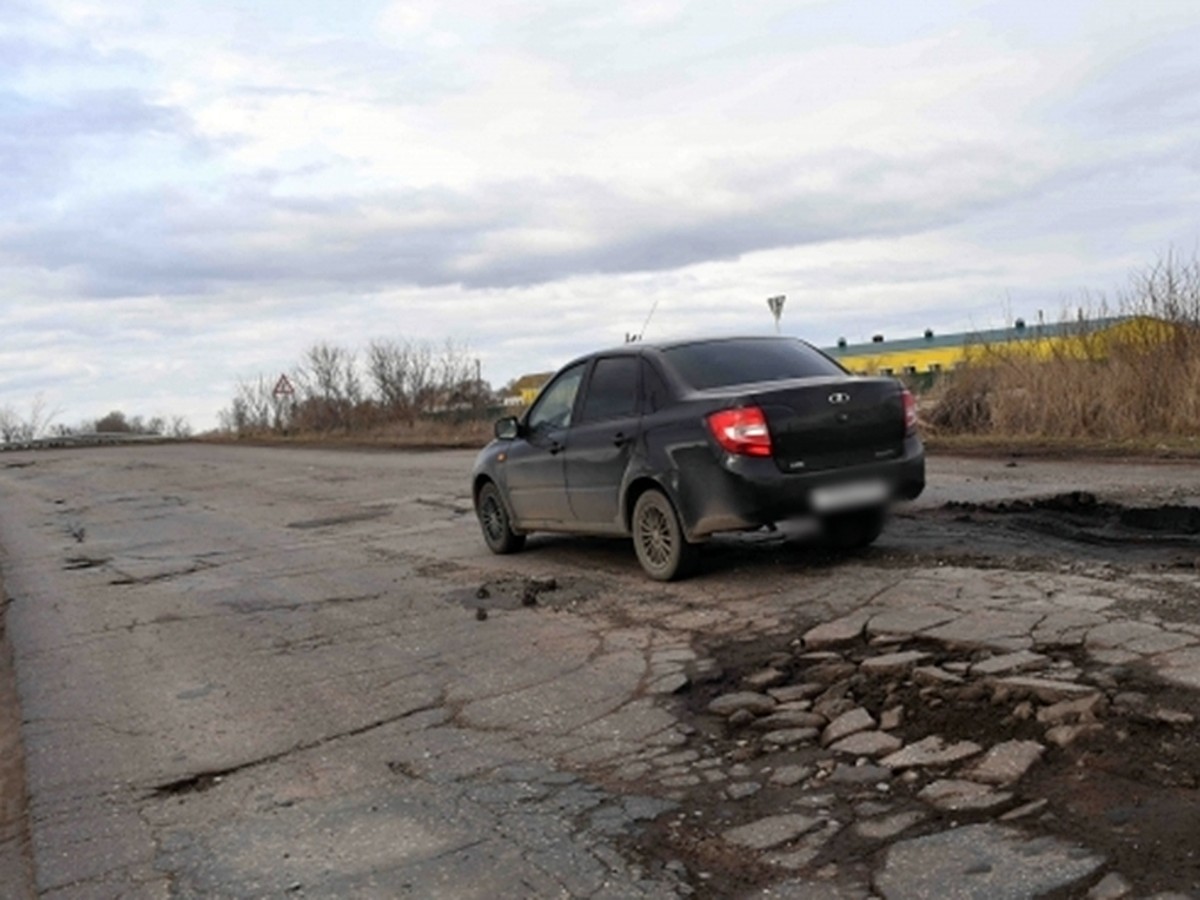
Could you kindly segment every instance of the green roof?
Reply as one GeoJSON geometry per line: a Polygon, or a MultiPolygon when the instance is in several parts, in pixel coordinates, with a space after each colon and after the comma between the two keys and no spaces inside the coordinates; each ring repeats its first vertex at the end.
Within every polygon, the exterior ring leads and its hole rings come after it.
{"type": "Polygon", "coordinates": [[[930,332],[928,336],[887,341],[876,341],[821,348],[826,353],[835,358],[864,356],[895,352],[914,351],[934,348],[994,344],[1070,336],[1105,330],[1113,325],[1129,320],[1128,315],[1062,323],[1013,326],[1004,328],[936,335],[930,332]]]}

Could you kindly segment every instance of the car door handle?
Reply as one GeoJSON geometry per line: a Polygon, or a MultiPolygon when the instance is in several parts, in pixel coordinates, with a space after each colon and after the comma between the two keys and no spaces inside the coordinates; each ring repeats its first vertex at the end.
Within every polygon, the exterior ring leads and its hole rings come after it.
{"type": "Polygon", "coordinates": [[[552,455],[556,455],[564,449],[564,445],[557,441],[551,441],[547,448],[549,453],[552,455]]]}
{"type": "Polygon", "coordinates": [[[613,438],[613,444],[617,447],[622,447],[632,442],[634,438],[626,435],[622,432],[618,432],[613,438]]]}

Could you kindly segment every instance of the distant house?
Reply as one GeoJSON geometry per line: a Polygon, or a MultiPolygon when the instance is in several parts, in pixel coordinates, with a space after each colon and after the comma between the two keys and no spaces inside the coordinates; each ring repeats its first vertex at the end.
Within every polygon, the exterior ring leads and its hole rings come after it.
{"type": "Polygon", "coordinates": [[[1160,343],[1170,336],[1173,326],[1166,321],[1147,316],[1122,316],[1063,323],[1028,325],[1021,318],[1007,328],[939,335],[928,329],[922,337],[887,341],[879,334],[869,343],[848,344],[844,339],[822,350],[855,374],[868,375],[914,376],[927,380],[941,372],[952,370],[966,363],[984,364],[990,359],[1019,357],[1034,360],[1062,357],[1077,359],[1097,358],[1105,355],[1109,346],[1116,342],[1141,342],[1149,346],[1160,343]]]}
{"type": "Polygon", "coordinates": [[[504,406],[520,406],[527,407],[532,404],[541,390],[554,374],[553,372],[544,372],[524,375],[519,378],[508,388],[503,400],[504,406]]]}

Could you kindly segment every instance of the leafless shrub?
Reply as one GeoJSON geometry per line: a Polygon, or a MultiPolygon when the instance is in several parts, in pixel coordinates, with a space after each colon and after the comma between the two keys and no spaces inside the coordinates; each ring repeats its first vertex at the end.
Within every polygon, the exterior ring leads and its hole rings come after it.
{"type": "Polygon", "coordinates": [[[412,413],[411,401],[412,359],[411,345],[390,340],[371,341],[367,349],[367,369],[377,398],[382,408],[394,418],[410,418],[412,413]]]}
{"type": "Polygon", "coordinates": [[[374,388],[375,398],[388,421],[407,421],[411,425],[420,414],[427,411],[434,403],[437,365],[430,345],[423,342],[399,342],[391,340],[377,340],[368,346],[368,370],[374,388]]]}
{"type": "Polygon", "coordinates": [[[0,441],[7,443],[17,440],[17,436],[19,425],[18,417],[11,407],[0,407],[0,441]]]}
{"type": "Polygon", "coordinates": [[[301,397],[295,413],[297,427],[303,430],[327,431],[349,429],[354,423],[356,409],[364,398],[355,353],[327,343],[321,343],[313,346],[307,351],[301,364],[294,372],[294,380],[301,397]]]}
{"type": "Polygon", "coordinates": [[[23,415],[11,407],[0,408],[0,440],[6,443],[30,441],[46,435],[53,426],[53,420],[60,414],[60,410],[50,408],[42,395],[38,394],[30,403],[27,414],[23,415]]]}
{"type": "Polygon", "coordinates": [[[268,433],[273,430],[284,431],[289,420],[290,404],[284,404],[273,394],[273,384],[261,375],[255,381],[240,381],[236,387],[236,393],[229,408],[220,412],[218,418],[222,430],[245,436],[268,433]]]}

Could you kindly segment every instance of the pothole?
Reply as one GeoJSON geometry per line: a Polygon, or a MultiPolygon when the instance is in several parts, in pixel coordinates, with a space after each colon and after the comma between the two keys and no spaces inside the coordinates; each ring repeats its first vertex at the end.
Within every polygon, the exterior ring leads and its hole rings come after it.
{"type": "Polygon", "coordinates": [[[1200,567],[1200,507],[1176,504],[1136,506],[1103,500],[1095,494],[1079,491],[1028,499],[978,503],[953,501],[936,508],[899,508],[878,543],[860,555],[864,564],[883,567],[954,563],[986,568],[1000,565],[1030,571],[1051,567],[1099,565],[1118,571],[1136,568],[1194,570],[1200,567]]]}
{"type": "Polygon", "coordinates": [[[485,613],[489,610],[515,610],[524,607],[542,606],[555,610],[571,610],[601,594],[601,585],[586,578],[568,577],[543,577],[503,576],[486,581],[474,587],[455,589],[446,595],[447,602],[460,604],[467,609],[485,613]]]}
{"type": "Polygon", "coordinates": [[[954,513],[958,522],[971,522],[976,517],[1010,519],[1010,525],[1082,542],[1103,544],[1136,542],[1156,545],[1200,548],[1200,508],[1180,505],[1133,507],[1102,501],[1090,492],[1076,491],[1042,498],[985,503],[949,502],[942,509],[954,513]]]}
{"type": "Polygon", "coordinates": [[[1167,687],[1136,668],[1094,665],[1077,647],[996,653],[924,640],[860,639],[834,646],[808,647],[798,638],[721,646],[696,668],[679,701],[687,742],[679,747],[647,754],[608,773],[612,780],[662,792],[681,805],[640,842],[646,859],[683,860],[699,882],[731,894],[788,877],[871,879],[892,843],[986,822],[1060,842],[1077,858],[1096,860],[1061,886],[1062,896],[1082,896],[1090,885],[1114,871],[1141,891],[1194,891],[1200,884],[1195,835],[1200,833],[1200,700],[1193,692],[1167,687]]]}

